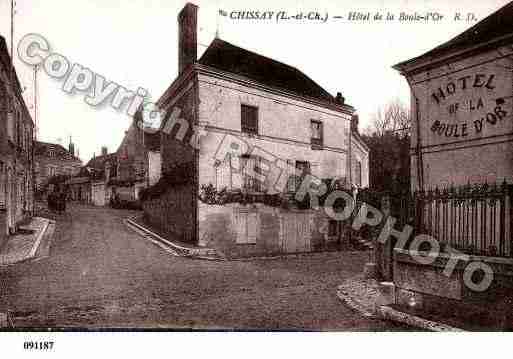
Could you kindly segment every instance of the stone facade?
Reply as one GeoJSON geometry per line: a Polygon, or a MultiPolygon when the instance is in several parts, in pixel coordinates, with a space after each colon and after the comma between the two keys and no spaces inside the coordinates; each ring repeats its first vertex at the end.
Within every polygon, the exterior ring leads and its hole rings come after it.
{"type": "Polygon", "coordinates": [[[249,204],[209,205],[199,202],[199,232],[200,244],[206,246],[214,248],[227,258],[238,257],[263,256],[318,251],[330,248],[330,238],[328,230],[328,218],[322,211],[285,209],[267,206],[263,204],[249,204]]]}
{"type": "Polygon", "coordinates": [[[139,200],[139,194],[143,189],[156,183],[160,179],[161,173],[160,142],[160,133],[146,133],[139,128],[137,121],[141,121],[140,113],[137,113],[132,124],[126,132],[122,141],[116,152],[118,158],[116,182],[121,185],[130,187],[134,200],[139,200]]]}
{"type": "MultiPolygon", "coordinates": [[[[513,291],[511,247],[511,196],[507,183],[513,183],[513,75],[511,71],[513,36],[512,27],[513,5],[510,3],[460,35],[423,55],[394,66],[407,79],[411,92],[412,140],[411,157],[412,190],[445,189],[454,186],[482,189],[483,196],[479,198],[460,190],[458,199],[460,206],[454,206],[454,190],[451,200],[438,200],[432,207],[448,201],[454,209],[452,215],[445,217],[445,228],[454,228],[450,233],[442,232],[444,241],[466,253],[472,254],[472,242],[482,251],[485,246],[484,255],[467,255],[462,259],[448,253],[439,253],[432,263],[423,265],[412,259],[413,251],[395,250],[393,276],[397,291],[396,302],[407,306],[409,301],[429,311],[439,312],[446,308],[444,315],[456,315],[474,321],[485,313],[484,322],[503,322],[508,315],[513,291]],[[471,262],[484,264],[492,273],[492,281],[489,288],[471,290],[471,285],[464,281],[465,268],[471,262]],[[471,223],[458,208],[469,208],[468,201],[476,216],[471,223]],[[503,196],[500,203],[483,184],[492,184],[491,188],[503,196]],[[467,226],[467,237],[456,227],[467,226]],[[447,269],[455,262],[458,263],[453,272],[447,269]],[[479,225],[480,233],[471,230],[479,225]],[[475,313],[474,319],[469,317],[468,313],[475,313]],[[499,252],[491,247],[502,248],[499,252]],[[503,241],[499,246],[498,237],[503,241]]],[[[425,226],[440,228],[438,217],[425,226]]],[[[509,326],[513,326],[513,318],[508,317],[509,326]]]]}
{"type": "Polygon", "coordinates": [[[67,150],[59,144],[48,143],[39,141],[34,141],[34,148],[36,188],[36,189],[41,190],[51,177],[56,176],[76,176],[79,172],[83,162],[77,157],[75,156],[72,143],[70,143],[69,150],[67,150]]]}
{"type": "Polygon", "coordinates": [[[6,234],[15,231],[18,223],[29,216],[34,210],[34,173],[33,150],[33,138],[34,124],[22,96],[21,88],[16,75],[12,69],[4,38],[0,36],[0,210],[6,212],[5,218],[6,222],[5,233],[1,233],[2,237],[6,234]]]}
{"type": "MultiPolygon", "coordinates": [[[[288,66],[232,45],[216,38],[201,58],[195,62],[184,56],[179,75],[158,101],[158,106],[168,114],[161,128],[162,180],[155,188],[166,188],[156,197],[150,195],[143,204],[147,221],[188,241],[213,246],[230,256],[237,256],[310,251],[320,248],[319,229],[327,226],[327,217],[320,220],[308,210],[294,214],[282,212],[266,206],[208,205],[199,200],[199,194],[207,188],[234,193],[284,194],[290,190],[290,177],[309,174],[319,180],[348,182],[358,171],[361,188],[368,185],[368,150],[359,137],[351,132],[351,122],[354,109],[346,103],[340,94],[335,98],[299,71],[288,66]],[[189,213],[178,213],[180,202],[189,213]],[[245,232],[246,240],[237,237],[245,232]],[[353,164],[349,163],[352,152],[353,164]]],[[[183,16],[196,16],[196,7],[188,3],[189,10],[181,12],[179,33],[185,36],[196,32],[196,19],[183,19],[183,16]]],[[[180,40],[179,52],[192,53],[186,46],[196,46],[194,37],[180,40]]]]}
{"type": "Polygon", "coordinates": [[[411,115],[413,120],[411,164],[412,174],[412,187],[417,188],[428,188],[475,183],[513,182],[513,127],[512,114],[513,75],[510,70],[512,50],[510,44],[498,45],[493,48],[462,57],[453,58],[443,57],[433,64],[416,64],[422,68],[417,69],[413,63],[400,66],[411,86],[411,115]]]}
{"type": "Polygon", "coordinates": [[[196,199],[193,195],[194,189],[190,183],[184,185],[174,186],[169,188],[157,198],[153,198],[143,201],[143,208],[145,216],[145,220],[150,224],[175,239],[189,243],[197,243],[196,226],[195,221],[196,199]]]}

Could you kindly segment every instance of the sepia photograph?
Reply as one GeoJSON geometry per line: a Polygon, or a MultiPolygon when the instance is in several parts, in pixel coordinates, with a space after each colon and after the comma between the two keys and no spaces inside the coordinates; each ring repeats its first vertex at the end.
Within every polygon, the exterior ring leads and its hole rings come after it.
{"type": "Polygon", "coordinates": [[[25,333],[16,346],[20,353],[57,351],[59,335],[74,332],[125,335],[138,333],[155,339],[185,332],[236,339],[241,335],[253,346],[250,335],[275,334],[300,342],[313,332],[351,341],[351,334],[397,332],[398,338],[444,331],[446,339],[458,332],[513,332],[513,3],[505,0],[458,1],[424,0],[307,1],[159,0],[0,0],[0,337],[25,333]]]}

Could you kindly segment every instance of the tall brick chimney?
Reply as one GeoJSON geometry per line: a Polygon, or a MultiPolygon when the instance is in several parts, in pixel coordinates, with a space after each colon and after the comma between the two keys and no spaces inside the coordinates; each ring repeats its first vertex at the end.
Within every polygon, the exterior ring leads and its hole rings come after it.
{"type": "Polygon", "coordinates": [[[102,156],[106,156],[108,153],[108,148],[106,146],[102,146],[101,150],[101,154],[102,156]]]}
{"type": "Polygon", "coordinates": [[[178,15],[178,26],[179,30],[178,35],[178,55],[179,75],[191,64],[197,60],[197,17],[198,7],[188,2],[178,15]]]}

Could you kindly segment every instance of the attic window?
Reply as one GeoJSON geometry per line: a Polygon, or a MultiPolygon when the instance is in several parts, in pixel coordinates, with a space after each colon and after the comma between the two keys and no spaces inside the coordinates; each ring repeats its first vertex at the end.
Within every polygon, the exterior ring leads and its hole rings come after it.
{"type": "Polygon", "coordinates": [[[243,133],[254,134],[258,134],[258,109],[257,107],[241,104],[241,130],[243,133]]]}

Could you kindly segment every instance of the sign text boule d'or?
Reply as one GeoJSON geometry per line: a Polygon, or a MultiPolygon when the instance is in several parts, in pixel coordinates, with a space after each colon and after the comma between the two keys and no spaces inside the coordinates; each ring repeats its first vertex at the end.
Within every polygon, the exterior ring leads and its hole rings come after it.
{"type": "MultiPolygon", "coordinates": [[[[438,106],[446,106],[448,115],[455,116],[458,112],[465,111],[470,114],[476,113],[475,118],[470,118],[468,122],[453,124],[444,122],[436,119],[431,126],[431,131],[440,136],[455,138],[465,137],[472,133],[477,135],[481,133],[484,126],[491,125],[495,126],[499,123],[508,115],[503,106],[505,102],[503,98],[495,98],[495,74],[476,73],[472,75],[467,75],[448,82],[442,86],[438,87],[431,95],[430,99],[438,106]],[[452,97],[456,97],[459,92],[465,92],[476,93],[480,89],[486,91],[486,96],[491,97],[492,103],[490,103],[490,98],[474,97],[468,97],[456,102],[450,102],[452,97]]],[[[465,96],[466,94],[458,94],[465,96]]]]}

